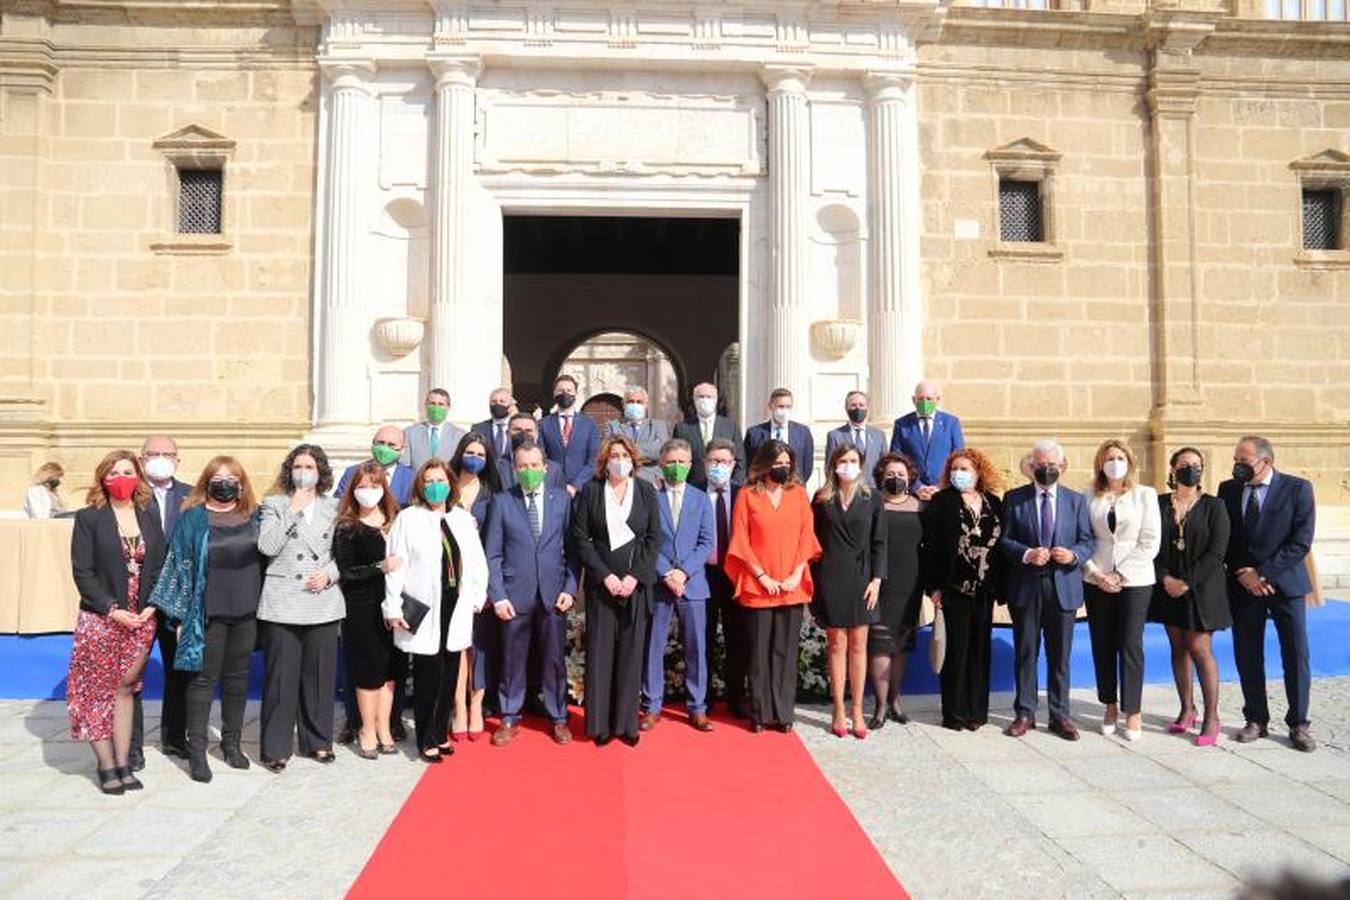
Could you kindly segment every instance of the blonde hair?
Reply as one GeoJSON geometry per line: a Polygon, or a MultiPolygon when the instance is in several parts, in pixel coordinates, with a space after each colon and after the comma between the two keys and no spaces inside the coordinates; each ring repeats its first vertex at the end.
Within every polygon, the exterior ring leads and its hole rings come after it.
{"type": "MultiPolygon", "coordinates": [[[[862,473],[862,453],[850,443],[843,443],[836,447],[827,462],[825,472],[826,477],[816,496],[817,501],[826,503],[832,501],[841,491],[838,476],[835,470],[839,461],[851,452],[858,457],[860,474],[858,479],[855,483],[855,496],[865,497],[870,495],[871,491],[868,487],[862,473]]],[[[907,474],[911,471],[907,468],[907,474]]]]}
{"type": "Polygon", "coordinates": [[[59,463],[53,462],[47,462],[37,469],[30,482],[31,485],[44,485],[50,480],[63,478],[65,473],[64,469],[59,463]]]}
{"type": "Polygon", "coordinates": [[[1127,471],[1122,481],[1123,488],[1127,490],[1133,487],[1137,466],[1135,458],[1128,446],[1121,440],[1113,438],[1103,442],[1096,452],[1093,463],[1094,473],[1093,487],[1096,494],[1101,494],[1109,490],[1109,480],[1104,473],[1103,468],[1107,453],[1113,449],[1121,450],[1127,461],[1127,471]]]}

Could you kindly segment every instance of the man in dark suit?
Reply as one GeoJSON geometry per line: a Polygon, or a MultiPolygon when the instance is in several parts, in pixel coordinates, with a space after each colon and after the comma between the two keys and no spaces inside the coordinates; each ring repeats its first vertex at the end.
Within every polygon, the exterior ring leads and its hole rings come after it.
{"type": "Polygon", "coordinates": [[[770,417],[768,421],[756,425],[747,430],[744,443],[747,465],[753,461],[754,455],[760,446],[771,439],[787,444],[793,451],[799,476],[803,483],[808,482],[814,467],[814,438],[808,427],[790,419],[793,406],[793,396],[790,390],[781,387],[773,390],[768,403],[770,417]]]}
{"type": "Polygon", "coordinates": [[[658,581],[653,590],[643,683],[644,713],[639,724],[640,730],[651,730],[660,721],[665,689],[665,653],[672,614],[678,614],[685,666],[685,684],[690,725],[703,733],[713,730],[706,710],[709,679],[707,637],[707,604],[710,594],[705,568],[715,548],[715,523],[713,509],[706,494],[686,482],[692,467],[691,446],[680,438],[668,440],[659,452],[662,487],[658,495],[663,535],[656,559],[658,581]]]}
{"type": "Polygon", "coordinates": [[[1037,666],[1042,633],[1046,641],[1049,730],[1067,740],[1078,740],[1079,734],[1071,719],[1069,703],[1070,677],[1069,666],[1076,610],[1084,603],[1082,569],[1096,547],[1085,497],[1057,483],[1067,464],[1060,444],[1045,439],[1033,447],[1033,483],[1015,488],[1004,497],[1004,525],[999,547],[1009,562],[1007,594],[1013,624],[1016,694],[1014,719],[1004,733],[1018,738],[1034,727],[1038,699],[1037,666]]]}
{"type": "MultiPolygon", "coordinates": [[[[144,440],[140,454],[140,465],[153,494],[148,510],[159,520],[166,542],[170,535],[184,501],[191,492],[191,485],[176,479],[175,474],[179,461],[177,443],[168,435],[151,435],[144,440]]],[[[160,748],[165,755],[187,758],[185,707],[185,692],[190,673],[174,670],[173,663],[177,642],[176,629],[161,615],[157,620],[155,639],[158,643],[163,673],[160,748]]],[[[139,689],[134,696],[133,725],[129,762],[134,771],[144,767],[144,725],[142,695],[139,689]]]]}
{"type": "Polygon", "coordinates": [[[1220,483],[1218,495],[1225,505],[1233,528],[1226,555],[1229,603],[1233,619],[1233,646],[1244,699],[1245,726],[1233,737],[1243,744],[1267,736],[1270,717],[1267,699],[1264,646],[1267,619],[1273,620],[1279,640],[1288,710],[1285,717],[1293,747],[1308,753],[1316,748],[1309,724],[1310,666],[1305,597],[1314,590],[1305,564],[1314,536],[1315,504],[1313,487],[1307,480],[1275,470],[1273,445],[1261,436],[1245,436],[1236,445],[1232,479],[1220,483]]]}
{"type": "MultiPolygon", "coordinates": [[[[508,420],[508,439],[512,450],[522,442],[526,440],[539,444],[538,425],[533,416],[527,413],[514,413],[508,420]]],[[[516,485],[516,473],[513,454],[497,462],[503,491],[508,490],[516,485]]],[[[547,476],[545,482],[546,486],[566,489],[567,485],[561,465],[546,459],[547,476]]]]}
{"type": "Polygon", "coordinates": [[[825,453],[826,462],[832,458],[836,448],[845,445],[856,449],[860,454],[862,475],[866,486],[874,488],[874,469],[886,451],[886,436],[880,429],[868,425],[869,399],[865,392],[854,390],[845,396],[846,423],[828,432],[825,453]]]}
{"type": "Polygon", "coordinates": [[[934,382],[924,380],[916,386],[913,398],[916,411],[897,418],[894,423],[889,451],[904,454],[917,461],[918,472],[911,489],[921,500],[928,501],[937,491],[946,460],[952,451],[964,448],[964,438],[958,418],[938,409],[941,398],[940,390],[934,382]]]}
{"type": "Polygon", "coordinates": [[[669,437],[666,422],[651,418],[648,392],[642,386],[630,386],[625,391],[623,416],[621,420],[612,420],[607,423],[607,433],[611,435],[625,435],[635,443],[640,455],[640,460],[636,461],[638,475],[655,486],[659,485],[658,461],[661,451],[669,437]]]}
{"type": "Polygon", "coordinates": [[[706,446],[705,469],[708,481],[707,491],[714,518],[714,546],[705,566],[705,574],[709,588],[709,599],[707,603],[707,635],[708,671],[711,677],[718,622],[722,623],[724,650],[724,696],[732,715],[740,719],[749,719],[746,703],[746,684],[748,669],[749,638],[743,609],[734,597],[733,586],[724,569],[732,528],[732,512],[739,487],[732,479],[735,471],[737,446],[726,438],[715,438],[706,446]]]}
{"type": "Polygon", "coordinates": [[[591,419],[576,408],[578,384],[571,375],[563,374],[555,378],[553,399],[556,411],[545,416],[538,423],[541,443],[548,459],[562,465],[569,492],[574,495],[584,484],[595,476],[595,466],[600,444],[599,430],[591,419]]]}
{"type": "MultiPolygon", "coordinates": [[[[377,429],[372,441],[372,458],[362,462],[375,461],[384,467],[391,491],[401,508],[410,504],[411,487],[415,474],[415,469],[401,461],[401,455],[404,448],[404,431],[395,426],[387,425],[377,429]]],[[[346,468],[334,490],[334,496],[341,497],[359,467],[359,462],[346,468]]]]}
{"type": "Polygon", "coordinates": [[[492,504],[484,530],[484,547],[489,569],[488,599],[501,623],[503,655],[499,699],[503,725],[492,736],[494,746],[505,746],[516,734],[527,691],[527,663],[532,639],[540,655],[543,702],[552,724],[552,738],[561,745],[569,742],[565,648],[568,609],[572,608],[577,587],[577,569],[568,544],[571,499],[565,488],[547,486],[543,449],[527,438],[514,449],[517,484],[492,504]]]}
{"type": "Polygon", "coordinates": [[[744,457],[743,438],[739,428],[731,418],[718,414],[718,392],[715,386],[707,382],[696,385],[693,389],[693,413],[675,426],[673,437],[685,440],[693,449],[689,483],[701,489],[706,489],[708,483],[705,468],[705,454],[710,441],[720,438],[731,441],[734,447],[735,465],[732,475],[732,483],[739,484],[743,482],[746,474],[746,463],[744,457]]]}
{"type": "Polygon", "coordinates": [[[498,460],[504,460],[508,466],[512,466],[512,458],[509,431],[509,419],[517,410],[516,402],[510,390],[500,386],[489,394],[489,406],[490,418],[474,424],[471,430],[488,440],[489,444],[496,452],[492,455],[498,460]]]}

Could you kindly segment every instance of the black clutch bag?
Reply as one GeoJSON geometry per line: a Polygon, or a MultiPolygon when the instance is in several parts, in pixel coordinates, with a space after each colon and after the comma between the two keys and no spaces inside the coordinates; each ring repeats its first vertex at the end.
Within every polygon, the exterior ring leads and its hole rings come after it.
{"type": "Polygon", "coordinates": [[[430,606],[404,592],[401,594],[402,608],[402,617],[412,633],[416,633],[431,608],[430,606]]]}

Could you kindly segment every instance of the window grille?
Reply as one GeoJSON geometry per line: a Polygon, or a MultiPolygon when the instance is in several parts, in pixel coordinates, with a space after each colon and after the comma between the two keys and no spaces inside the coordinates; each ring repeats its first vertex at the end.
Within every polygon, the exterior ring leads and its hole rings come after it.
{"type": "Polygon", "coordinates": [[[1002,242],[1044,242],[1042,201],[1039,182],[1001,179],[999,183],[999,203],[1000,237],[1002,242]]]}
{"type": "Polygon", "coordinates": [[[178,233],[189,234],[221,234],[223,187],[223,171],[219,169],[178,169],[179,190],[178,197],[178,233]]]}
{"type": "Polygon", "coordinates": [[[1340,192],[1334,189],[1305,189],[1302,194],[1303,248],[1309,250],[1333,250],[1340,249],[1341,211],[1340,192]]]}

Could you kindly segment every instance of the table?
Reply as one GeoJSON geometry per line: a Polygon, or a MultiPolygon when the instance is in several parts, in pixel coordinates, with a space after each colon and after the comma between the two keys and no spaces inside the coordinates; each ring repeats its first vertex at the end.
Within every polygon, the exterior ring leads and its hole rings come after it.
{"type": "Polygon", "coordinates": [[[71,574],[70,548],[74,519],[67,518],[43,520],[0,520],[0,633],[27,634],[73,631],[80,599],[71,574]]]}

